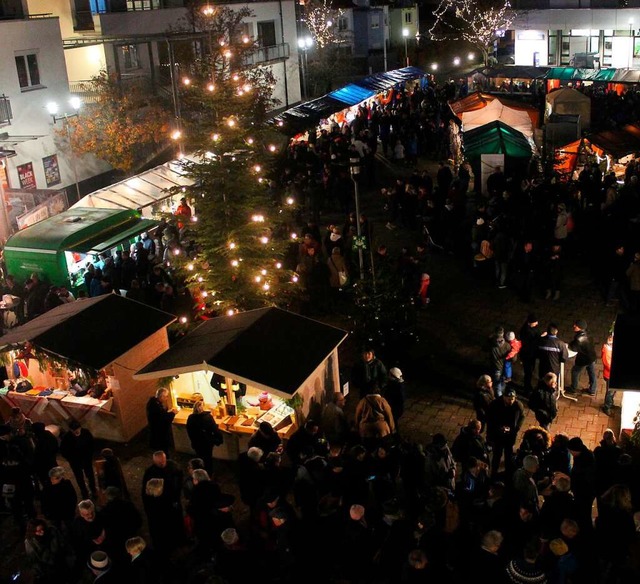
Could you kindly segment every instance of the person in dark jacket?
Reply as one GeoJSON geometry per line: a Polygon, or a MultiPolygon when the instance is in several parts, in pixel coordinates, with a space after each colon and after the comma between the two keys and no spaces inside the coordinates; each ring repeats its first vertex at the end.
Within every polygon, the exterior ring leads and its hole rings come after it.
{"type": "Polygon", "coordinates": [[[146,410],[149,429],[149,433],[150,447],[155,451],[162,450],[169,456],[173,447],[172,422],[178,410],[171,408],[170,391],[166,388],[159,388],[155,396],[150,398],[147,403],[146,410]]]}
{"type": "Polygon", "coordinates": [[[49,479],[43,490],[41,498],[41,508],[43,515],[60,530],[66,532],[71,525],[75,516],[77,502],[77,494],[71,482],[65,476],[65,468],[58,466],[53,468],[49,472],[49,479]]]}
{"type": "Polygon", "coordinates": [[[569,442],[569,450],[573,457],[573,465],[570,477],[571,479],[571,487],[575,497],[577,516],[577,520],[582,531],[586,533],[590,533],[592,529],[592,521],[591,519],[592,507],[596,494],[596,473],[595,458],[593,453],[583,442],[579,437],[572,437],[569,442]]]}
{"type": "Polygon", "coordinates": [[[73,419],[69,425],[69,430],[63,437],[61,441],[60,450],[63,457],[67,459],[76,479],[83,499],[88,499],[90,495],[94,496],[96,492],[96,485],[93,466],[93,458],[94,440],[93,436],[89,430],[81,427],[80,423],[73,419]],[[88,483],[89,489],[86,488],[88,483]]]}
{"type": "Polygon", "coordinates": [[[511,350],[511,346],[505,339],[505,332],[503,327],[497,327],[489,342],[489,363],[491,370],[494,389],[496,397],[500,397],[505,389],[504,372],[505,359],[511,350]]]}
{"type": "Polygon", "coordinates": [[[193,449],[198,457],[203,460],[206,471],[211,474],[213,471],[213,447],[223,443],[223,435],[215,421],[210,411],[205,410],[205,404],[204,400],[199,400],[194,404],[193,413],[188,416],[187,421],[187,432],[193,449]]]}
{"type": "Polygon", "coordinates": [[[120,490],[116,487],[107,487],[105,494],[106,503],[102,510],[104,523],[111,556],[115,562],[122,565],[126,562],[125,543],[130,537],[136,536],[142,525],[142,519],[141,515],[136,507],[131,501],[124,498],[120,490]]]}
{"type": "Polygon", "coordinates": [[[568,389],[569,393],[576,393],[579,391],[578,387],[581,374],[586,368],[589,380],[589,387],[582,391],[592,397],[596,395],[597,385],[597,379],[595,370],[596,354],[595,348],[593,342],[587,334],[587,323],[583,320],[576,320],[573,326],[575,336],[569,346],[571,350],[576,352],[575,361],[574,365],[571,371],[571,387],[568,389]]]}
{"type": "Polygon", "coordinates": [[[148,548],[144,539],[138,536],[134,536],[126,541],[125,546],[126,551],[130,558],[130,562],[123,571],[124,580],[124,584],[162,584],[165,580],[162,570],[163,565],[156,556],[154,551],[148,548]]]}
{"type": "Polygon", "coordinates": [[[481,434],[481,422],[476,419],[472,419],[465,427],[461,428],[460,432],[452,444],[451,451],[456,461],[464,466],[470,458],[473,457],[482,462],[488,464],[489,462],[489,452],[485,441],[481,434]]]}
{"type": "Polygon", "coordinates": [[[282,452],[282,441],[280,437],[273,428],[270,423],[265,421],[260,423],[258,428],[249,440],[248,447],[256,447],[262,450],[264,459],[270,452],[282,452]]]}
{"type": "Polygon", "coordinates": [[[502,397],[494,400],[489,407],[487,421],[487,439],[493,448],[493,455],[491,465],[491,474],[494,478],[498,473],[501,460],[504,454],[506,472],[510,476],[513,470],[514,456],[514,447],[518,433],[524,421],[525,416],[523,404],[517,399],[515,389],[508,388],[502,397]]]}
{"type": "Polygon", "coordinates": [[[537,421],[544,429],[549,430],[550,424],[554,421],[557,416],[558,411],[557,407],[558,389],[557,377],[555,373],[549,372],[539,381],[537,389],[531,396],[529,400],[529,408],[533,411],[537,421]]]}
{"type": "Polygon", "coordinates": [[[476,384],[476,391],[473,397],[473,404],[476,414],[477,419],[481,422],[481,432],[485,429],[488,412],[490,404],[495,400],[495,395],[493,389],[493,381],[489,375],[484,374],[480,376],[476,384]]]}
{"type": "Polygon", "coordinates": [[[519,335],[522,345],[519,354],[520,359],[523,365],[524,374],[523,381],[523,390],[525,395],[530,395],[533,389],[532,382],[532,377],[537,357],[538,345],[540,341],[541,337],[538,320],[535,314],[531,313],[527,316],[526,322],[520,327],[519,335]]]}
{"type": "Polygon", "coordinates": [[[48,484],[49,472],[52,468],[58,466],[57,459],[59,448],[57,439],[50,431],[46,430],[44,423],[36,422],[32,426],[33,437],[35,445],[34,452],[33,466],[37,477],[43,487],[48,484]]]}
{"type": "Polygon", "coordinates": [[[375,355],[374,349],[370,347],[365,347],[362,352],[362,358],[353,368],[351,376],[351,382],[354,388],[359,391],[360,397],[364,397],[373,385],[377,385],[380,390],[384,390],[388,380],[387,368],[375,355]]]}
{"type": "Polygon", "coordinates": [[[558,328],[556,324],[550,323],[547,329],[547,334],[541,338],[538,347],[537,354],[539,362],[538,376],[541,380],[547,372],[554,372],[556,376],[560,376],[561,364],[566,362],[569,359],[568,348],[566,343],[558,338],[558,328]]]}

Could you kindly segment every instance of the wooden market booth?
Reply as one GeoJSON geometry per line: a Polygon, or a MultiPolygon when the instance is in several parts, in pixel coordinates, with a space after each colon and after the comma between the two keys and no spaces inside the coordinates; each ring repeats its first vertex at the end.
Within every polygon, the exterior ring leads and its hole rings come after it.
{"type": "Polygon", "coordinates": [[[19,407],[30,420],[66,427],[74,419],[91,431],[95,437],[120,442],[127,442],[147,425],[145,404],[156,391],[155,382],[134,379],[133,374],[169,348],[167,326],[175,320],[175,316],[113,293],[66,304],[53,309],[0,337],[0,344],[9,378],[0,391],[0,398],[8,407],[19,407]]]}
{"type": "Polygon", "coordinates": [[[620,440],[627,440],[631,435],[635,426],[635,419],[640,413],[640,370],[638,366],[638,340],[640,336],[640,316],[625,314],[619,314],[615,320],[611,364],[610,387],[622,393],[621,408],[620,440]]]}
{"type": "Polygon", "coordinates": [[[192,452],[186,429],[186,422],[196,400],[201,395],[220,428],[226,432],[224,444],[215,448],[214,457],[233,460],[247,448],[248,440],[261,422],[268,421],[284,440],[297,428],[300,417],[316,416],[333,393],[340,390],[338,347],[347,336],[345,331],[293,313],[272,307],[219,317],[204,322],[168,350],[135,374],[134,379],[158,382],[170,388],[174,405],[179,408],[173,427],[176,451],[192,452]]]}

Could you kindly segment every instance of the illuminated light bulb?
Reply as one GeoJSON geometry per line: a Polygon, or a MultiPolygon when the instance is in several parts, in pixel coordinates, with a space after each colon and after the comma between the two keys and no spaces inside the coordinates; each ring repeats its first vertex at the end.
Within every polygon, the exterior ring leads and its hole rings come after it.
{"type": "Polygon", "coordinates": [[[292,197],[289,197],[286,199],[286,203],[289,205],[293,205],[295,201],[294,200],[292,197]]]}
{"type": "Polygon", "coordinates": [[[186,187],[182,187],[182,189],[181,189],[183,193],[186,193],[186,187]]]}
{"type": "Polygon", "coordinates": [[[243,86],[243,90],[246,92],[250,92],[252,88],[250,84],[249,85],[248,83],[243,86]]]}
{"type": "Polygon", "coordinates": [[[292,232],[290,236],[291,238],[292,239],[297,239],[297,235],[294,231],[293,234],[292,232]]]}
{"type": "Polygon", "coordinates": [[[179,256],[181,252],[179,248],[175,248],[173,253],[177,256],[178,254],[179,256]]]}
{"type": "Polygon", "coordinates": [[[267,275],[267,271],[268,270],[264,269],[262,271],[261,269],[261,274],[265,276],[267,275]]]}
{"type": "Polygon", "coordinates": [[[202,311],[206,310],[206,306],[204,305],[202,305],[201,308],[201,310],[204,310],[202,311]]]}
{"type": "Polygon", "coordinates": [[[270,286],[268,283],[265,283],[263,286],[264,291],[269,290],[270,286]]]}
{"type": "Polygon", "coordinates": [[[233,82],[234,81],[238,81],[239,80],[239,76],[238,74],[234,74],[232,77],[233,82]]]}
{"type": "Polygon", "coordinates": [[[180,323],[185,324],[187,321],[187,317],[183,316],[181,317],[180,318],[180,323]]]}
{"type": "Polygon", "coordinates": [[[181,138],[182,134],[183,133],[179,130],[175,130],[171,133],[171,137],[173,140],[177,140],[181,138]]]}
{"type": "Polygon", "coordinates": [[[256,276],[255,278],[255,282],[257,283],[261,282],[262,278],[261,276],[256,276]]]}
{"type": "Polygon", "coordinates": [[[250,42],[250,38],[246,35],[242,37],[242,42],[246,44],[250,42]]]}
{"type": "Polygon", "coordinates": [[[192,264],[188,264],[187,268],[189,271],[193,271],[194,269],[194,265],[192,264]]]}
{"type": "Polygon", "coordinates": [[[201,276],[197,278],[197,281],[200,283],[204,282],[203,281],[203,276],[202,278],[201,276]]]}
{"type": "Polygon", "coordinates": [[[228,309],[230,310],[227,310],[227,315],[229,316],[233,316],[235,313],[236,312],[232,309],[228,309]]]}
{"type": "Polygon", "coordinates": [[[224,57],[229,58],[232,56],[232,52],[229,50],[228,50],[224,52],[224,57]]]}
{"type": "Polygon", "coordinates": [[[183,83],[185,86],[189,86],[191,84],[191,80],[188,78],[183,78],[183,83]]]}
{"type": "Polygon", "coordinates": [[[207,90],[210,92],[213,92],[215,89],[215,87],[213,83],[209,83],[207,86],[207,90]]]}
{"type": "Polygon", "coordinates": [[[277,262],[276,264],[276,268],[279,269],[283,268],[282,267],[282,266],[281,262],[277,262]]]}
{"type": "Polygon", "coordinates": [[[281,120],[279,120],[277,125],[280,127],[282,127],[284,124],[285,123],[281,120]]]}
{"type": "Polygon", "coordinates": [[[262,183],[264,179],[261,177],[259,177],[258,180],[259,183],[262,183]]]}
{"type": "Polygon", "coordinates": [[[277,150],[276,146],[272,144],[268,146],[269,151],[273,153],[274,152],[277,150]]]}
{"type": "Polygon", "coordinates": [[[264,216],[259,214],[256,214],[252,216],[252,221],[257,222],[264,222],[264,216]]]}
{"type": "Polygon", "coordinates": [[[208,292],[206,291],[202,291],[201,296],[204,298],[208,297],[208,292]]]}
{"type": "Polygon", "coordinates": [[[297,283],[299,279],[298,276],[293,276],[292,278],[292,282],[297,283]]]}
{"type": "Polygon", "coordinates": [[[209,16],[213,15],[215,11],[213,7],[209,6],[205,6],[202,10],[202,11],[205,16],[209,16]]]}
{"type": "Polygon", "coordinates": [[[232,260],[231,262],[231,266],[234,267],[238,267],[239,263],[238,260],[232,260]]]}
{"type": "Polygon", "coordinates": [[[198,221],[198,217],[196,216],[192,216],[191,219],[192,222],[196,222],[198,221]]]}
{"type": "Polygon", "coordinates": [[[219,41],[219,45],[222,47],[224,47],[226,43],[225,39],[223,38],[222,37],[219,41]]]}
{"type": "Polygon", "coordinates": [[[262,236],[260,239],[261,243],[266,244],[269,242],[269,238],[265,236],[262,236]]]}
{"type": "Polygon", "coordinates": [[[235,242],[230,242],[229,244],[229,248],[231,249],[235,249],[236,247],[236,246],[235,242]]]}
{"type": "Polygon", "coordinates": [[[235,127],[236,123],[236,121],[232,118],[231,118],[227,121],[227,125],[232,128],[235,127]]]}
{"type": "Polygon", "coordinates": [[[221,136],[217,133],[215,133],[212,135],[212,139],[214,142],[219,141],[220,137],[221,136]]]}
{"type": "Polygon", "coordinates": [[[254,139],[250,137],[248,138],[247,139],[247,144],[252,145],[254,143],[254,139]]]}
{"type": "Polygon", "coordinates": [[[241,96],[245,94],[244,93],[242,89],[238,89],[237,94],[239,95],[237,96],[241,96]]]}

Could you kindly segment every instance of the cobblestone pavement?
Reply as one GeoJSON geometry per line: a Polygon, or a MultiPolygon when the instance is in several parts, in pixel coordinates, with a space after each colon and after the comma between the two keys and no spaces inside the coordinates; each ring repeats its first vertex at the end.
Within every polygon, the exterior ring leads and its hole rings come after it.
{"type": "MultiPolygon", "coordinates": [[[[530,304],[522,303],[511,289],[498,290],[488,275],[478,276],[460,259],[442,252],[433,253],[431,273],[432,302],[418,313],[418,340],[399,364],[407,381],[407,408],[399,425],[400,433],[411,440],[428,444],[433,434],[441,431],[451,442],[474,413],[471,402],[477,376],[487,372],[487,358],[481,348],[497,324],[517,332],[529,312],[536,312],[542,327],[551,320],[559,324],[559,337],[568,342],[572,337],[572,324],[577,317],[587,321],[598,352],[616,315],[615,309],[605,307],[593,285],[587,260],[578,258],[570,262],[561,300],[547,301],[538,297],[530,304]]],[[[561,399],[559,406],[559,416],[551,428],[552,433],[564,432],[571,436],[579,435],[589,447],[594,447],[608,426],[619,432],[619,408],[611,418],[600,411],[604,396],[604,383],[601,378],[601,365],[598,361],[599,386],[596,398],[579,397],[577,402],[561,399]]],[[[145,432],[128,444],[111,445],[120,458],[133,500],[141,510],[140,491],[142,474],[151,461],[145,432]]],[[[375,245],[385,243],[395,257],[402,246],[416,244],[419,235],[398,230],[386,230],[380,202],[375,193],[364,193],[363,209],[374,222],[375,245]]],[[[13,573],[21,561],[20,539],[11,521],[3,520],[0,528],[3,535],[0,577],[13,573]]],[[[237,494],[234,463],[217,460],[215,475],[223,491],[237,494]]],[[[347,371],[357,350],[354,343],[347,341],[341,351],[341,365],[347,371]]],[[[322,225],[343,221],[343,217],[328,215],[321,217],[322,225]]],[[[243,504],[237,504],[235,513],[240,522],[246,515],[243,504]]],[[[175,460],[184,468],[190,456],[176,453],[175,460]]],[[[394,173],[407,174],[407,169],[386,168],[388,181],[394,173]]],[[[529,409],[522,431],[536,423],[529,409]]],[[[514,366],[514,380],[517,384],[522,375],[521,364],[514,366]]],[[[353,410],[357,397],[350,394],[347,406],[348,412],[353,410]]],[[[332,324],[348,326],[348,322],[331,318],[332,324]]],[[[434,163],[429,163],[428,167],[435,173],[434,163]]],[[[380,187],[389,183],[383,180],[380,187]]]]}

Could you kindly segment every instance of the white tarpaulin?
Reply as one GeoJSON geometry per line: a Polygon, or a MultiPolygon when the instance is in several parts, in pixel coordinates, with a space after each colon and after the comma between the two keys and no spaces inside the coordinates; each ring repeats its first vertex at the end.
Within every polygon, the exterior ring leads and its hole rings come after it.
{"type": "Polygon", "coordinates": [[[529,140],[533,140],[533,128],[530,116],[524,111],[517,110],[504,105],[497,98],[482,109],[462,113],[461,117],[463,130],[464,132],[471,130],[488,123],[498,120],[524,134],[529,140]]]}
{"type": "Polygon", "coordinates": [[[174,187],[192,186],[195,181],[189,177],[182,161],[195,161],[190,156],[182,159],[171,161],[103,189],[95,191],[87,195],[70,208],[86,207],[117,209],[134,209],[141,210],[143,216],[152,216],[152,206],[170,197],[170,189],[174,187]]]}

